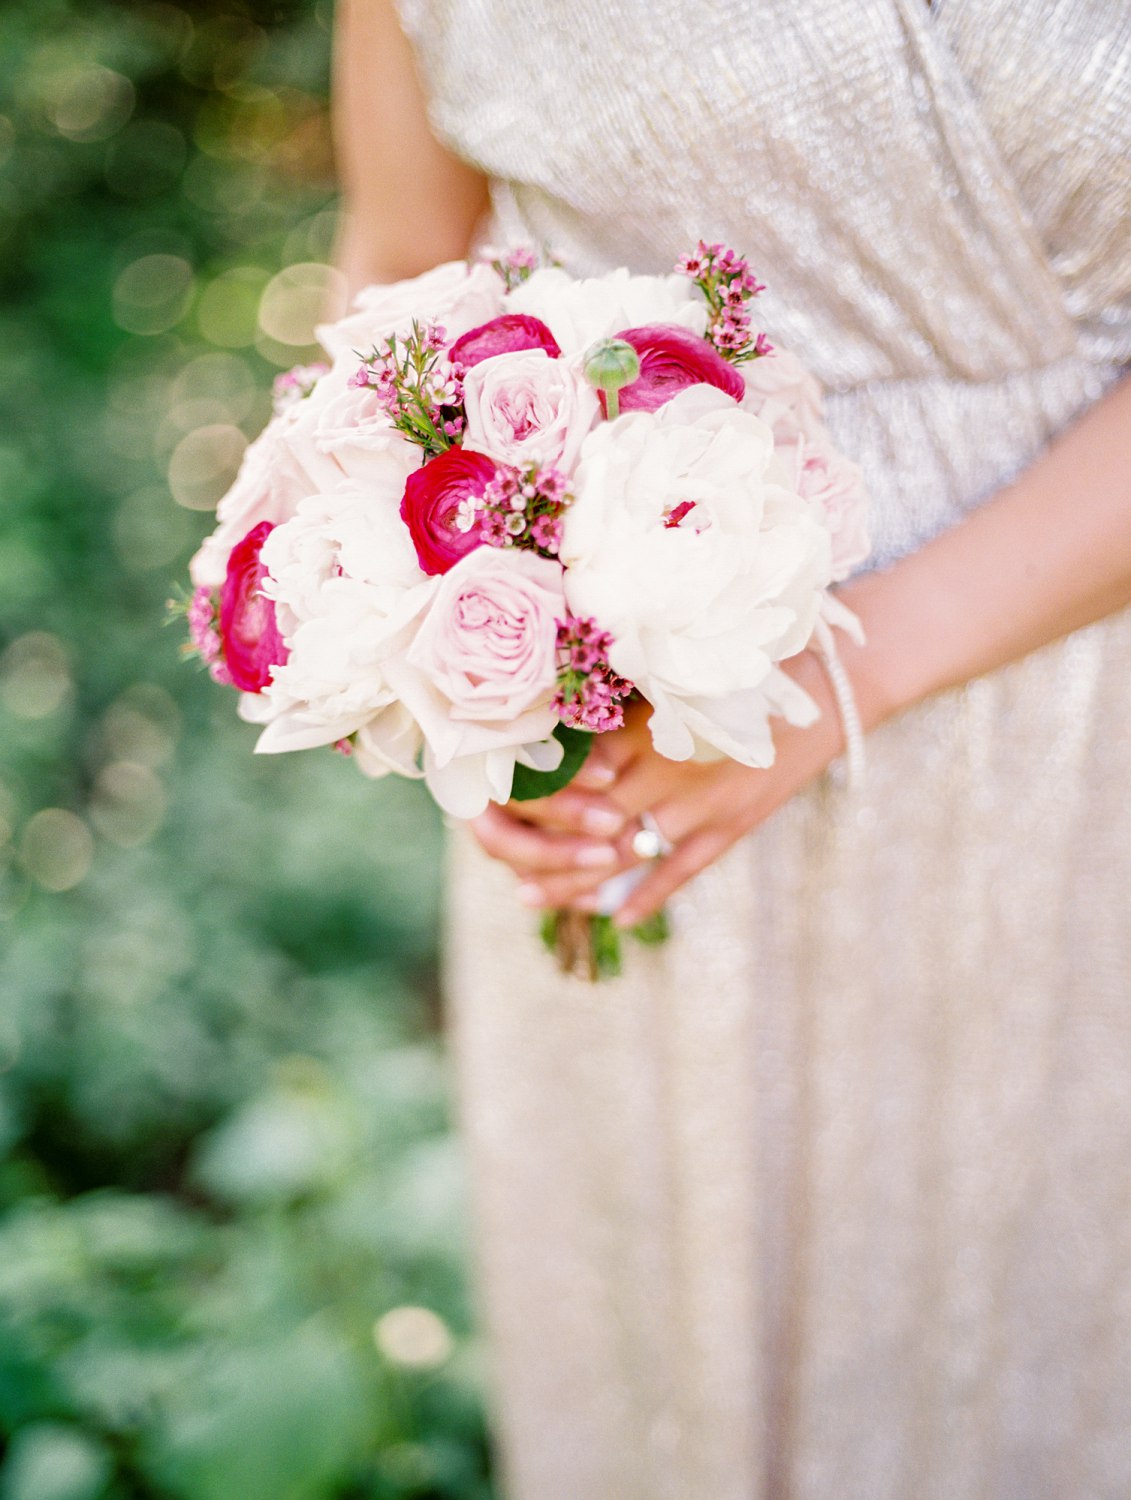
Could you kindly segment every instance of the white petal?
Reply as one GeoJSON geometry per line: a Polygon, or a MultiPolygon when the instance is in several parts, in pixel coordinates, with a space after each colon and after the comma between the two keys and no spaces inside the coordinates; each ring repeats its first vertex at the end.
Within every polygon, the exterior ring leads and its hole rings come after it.
{"type": "Polygon", "coordinates": [[[364,721],[355,718],[330,722],[304,715],[299,711],[284,713],[267,725],[256,744],[255,754],[272,754],[316,748],[334,743],[356,732],[364,721]]]}
{"type": "Polygon", "coordinates": [[[365,774],[375,778],[391,772],[414,779],[420,779],[424,773],[416,764],[423,742],[422,733],[414,718],[402,704],[395,702],[359,729],[355,746],[355,754],[359,767],[365,774]]]}
{"type": "Polygon", "coordinates": [[[530,769],[542,772],[551,772],[558,769],[564,756],[564,745],[554,737],[544,740],[523,745],[517,751],[517,761],[530,769]]]}
{"type": "Polygon", "coordinates": [[[477,816],[485,810],[491,799],[492,788],[488,773],[486,753],[457,757],[441,767],[436,765],[427,747],[425,751],[425,781],[430,792],[442,810],[455,818],[469,819],[477,816]]]}

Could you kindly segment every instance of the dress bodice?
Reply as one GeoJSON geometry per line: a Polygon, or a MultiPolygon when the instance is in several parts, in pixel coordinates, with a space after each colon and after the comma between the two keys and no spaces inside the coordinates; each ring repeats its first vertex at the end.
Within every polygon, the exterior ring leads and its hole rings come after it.
{"type": "Polygon", "coordinates": [[[730,240],[750,256],[768,287],[763,320],[835,391],[867,381],[930,377],[993,381],[1079,353],[1106,363],[1131,358],[1131,10],[1110,0],[934,0],[698,0],[547,0],[535,6],[508,0],[400,0],[442,140],[493,176],[504,229],[543,243],[571,270],[663,269],[699,235],[730,240]]]}

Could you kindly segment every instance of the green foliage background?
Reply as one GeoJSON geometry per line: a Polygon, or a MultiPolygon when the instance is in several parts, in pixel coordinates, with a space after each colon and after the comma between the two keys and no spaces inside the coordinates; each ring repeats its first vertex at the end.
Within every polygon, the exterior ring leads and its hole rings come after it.
{"type": "Polygon", "coordinates": [[[161,628],[165,601],[202,534],[240,446],[265,420],[271,375],[307,355],[282,267],[326,262],[334,233],[334,195],[325,108],[330,8],[302,0],[113,4],[106,0],[6,0],[0,9],[0,1457],[0,1500],[295,1500],[490,1496],[477,1364],[465,1296],[462,1176],[448,1120],[446,1067],[435,1036],[436,818],[411,787],[366,781],[333,754],[255,759],[230,695],[181,660],[179,630],[161,628]]]}

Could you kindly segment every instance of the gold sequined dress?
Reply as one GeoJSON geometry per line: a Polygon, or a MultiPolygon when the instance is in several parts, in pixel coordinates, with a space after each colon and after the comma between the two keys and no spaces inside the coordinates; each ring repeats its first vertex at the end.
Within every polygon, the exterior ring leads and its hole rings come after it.
{"type": "MultiPolygon", "coordinates": [[[[599,989],[556,978],[514,901],[511,876],[456,841],[447,968],[507,1496],[512,1500],[1119,1500],[1131,1498],[1131,620],[1124,614],[891,722],[871,738],[867,792],[853,802],[832,776],[797,799],[673,902],[676,937],[659,956],[634,955],[625,980],[599,989]]],[[[758,306],[771,338],[795,350],[824,382],[833,432],[869,475],[879,564],[907,553],[984,501],[1115,380],[1131,355],[1131,8],[1122,0],[403,0],[438,136],[496,180],[495,210],[505,232],[549,247],[570,270],[664,270],[701,235],[740,247],[770,288],[758,306]]]]}

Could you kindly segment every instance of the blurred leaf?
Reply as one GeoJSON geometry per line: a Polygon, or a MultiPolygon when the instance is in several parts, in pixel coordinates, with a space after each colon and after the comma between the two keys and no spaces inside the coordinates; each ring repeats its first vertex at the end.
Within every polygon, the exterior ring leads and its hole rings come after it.
{"type": "Polygon", "coordinates": [[[293,1332],[251,1348],[214,1349],[193,1380],[168,1398],[166,1413],[143,1462],[161,1485],[186,1500],[313,1500],[362,1456],[366,1429],[365,1383],[355,1355],[324,1319],[311,1319],[293,1332]]]}
{"type": "Polygon", "coordinates": [[[329,1185],[346,1170],[357,1139],[340,1101],[329,1091],[278,1090],[250,1102],[202,1140],[196,1160],[195,1176],[216,1196],[231,1201],[252,1203],[294,1198],[329,1185]]]}
{"type": "Polygon", "coordinates": [[[112,1468],[111,1457],[104,1445],[78,1429],[57,1424],[38,1423],[22,1429],[12,1442],[0,1473],[0,1500],[98,1500],[104,1493],[112,1468]]]}

